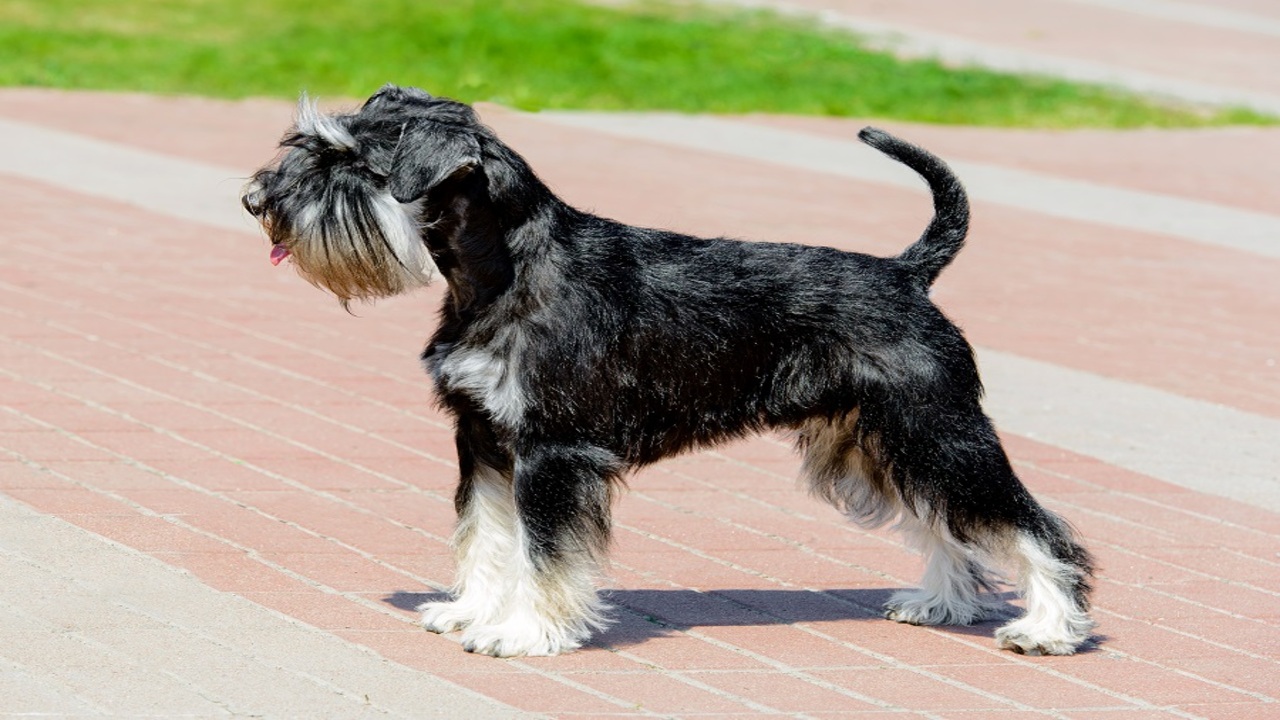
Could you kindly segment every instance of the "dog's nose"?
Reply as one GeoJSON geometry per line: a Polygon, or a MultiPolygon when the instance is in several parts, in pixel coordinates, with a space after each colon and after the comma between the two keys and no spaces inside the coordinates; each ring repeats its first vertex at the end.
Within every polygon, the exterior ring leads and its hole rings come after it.
{"type": "Polygon", "coordinates": [[[261,217],[265,211],[265,192],[259,188],[249,190],[242,196],[241,201],[244,208],[248,213],[255,217],[261,217]]]}

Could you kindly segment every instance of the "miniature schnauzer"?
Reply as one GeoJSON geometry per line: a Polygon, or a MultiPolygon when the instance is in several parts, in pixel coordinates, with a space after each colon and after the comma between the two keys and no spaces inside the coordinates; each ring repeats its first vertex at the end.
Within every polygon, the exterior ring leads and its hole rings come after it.
{"type": "Polygon", "coordinates": [[[277,162],[255,173],[242,204],[267,229],[275,264],[289,257],[303,277],[347,302],[402,294],[443,275],[448,287],[438,328],[422,356],[442,403],[454,416],[461,478],[456,493],[458,575],[452,601],[421,606],[423,626],[437,634],[461,629],[464,649],[495,656],[551,655],[574,650],[607,621],[594,584],[609,543],[611,504],[627,472],[672,455],[773,428],[794,432],[809,490],[865,527],[893,522],[928,559],[921,589],[898,592],[885,605],[888,619],[919,625],[972,623],[996,613],[990,566],[1005,561],[1016,568],[1027,612],[995,632],[1000,647],[1028,654],[1070,655],[1089,638],[1090,557],[1066,523],[1039,505],[1017,478],[980,403],[981,385],[971,346],[928,297],[929,286],[963,246],[968,227],[968,197],[948,167],[931,153],[870,127],[860,139],[922,175],[932,190],[935,215],[919,240],[892,259],[820,247],[701,238],[630,226],[582,212],[563,202],[464,104],[410,88],[386,86],[354,113],[324,115],[304,98],[277,162]]]}

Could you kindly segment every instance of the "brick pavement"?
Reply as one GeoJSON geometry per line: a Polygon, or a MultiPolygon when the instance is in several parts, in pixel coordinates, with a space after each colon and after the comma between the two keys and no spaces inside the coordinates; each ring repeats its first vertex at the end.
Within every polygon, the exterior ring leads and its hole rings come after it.
{"type": "MultiPolygon", "coordinates": [[[[489,717],[512,711],[570,717],[1280,718],[1280,507],[1273,500],[1280,470],[1270,459],[1280,415],[1280,290],[1276,255],[1154,229],[1059,218],[1010,203],[996,186],[977,201],[971,244],[935,288],[938,300],[982,349],[995,414],[1020,474],[1045,502],[1077,524],[1102,562],[1097,594],[1100,646],[1072,658],[1026,658],[994,650],[991,623],[972,628],[910,628],[878,619],[878,603],[919,576],[920,564],[891,534],[861,532],[795,489],[796,458],[778,438],[762,438],[663,463],[637,476],[617,508],[617,545],[609,592],[619,622],[584,651],[558,658],[499,660],[463,654],[455,637],[422,633],[409,609],[448,584],[454,462],[446,419],[434,410],[416,355],[432,324],[439,288],[346,313],[291,273],[268,265],[265,240],[237,210],[208,198],[233,199],[242,178],[269,155],[291,112],[289,104],[0,90],[0,189],[6,222],[0,232],[0,591],[8,611],[0,627],[0,712],[45,714],[489,717]],[[1106,409],[1106,433],[1070,433],[1096,407],[1106,409]],[[111,175],[100,164],[166,169],[164,178],[111,175]],[[1245,497],[1235,485],[1247,470],[1261,490],[1245,497]],[[1194,479],[1184,468],[1224,468],[1194,479]]],[[[482,113],[571,202],[633,223],[893,253],[917,234],[930,213],[922,191],[735,152],[691,149],[677,137],[637,139],[486,106],[482,113]]],[[[1280,144],[1277,130],[1111,133],[1002,132],[892,125],[953,159],[1216,208],[1246,211],[1280,226],[1277,179],[1257,159],[1280,144]]],[[[733,121],[828,140],[853,137],[858,122],[755,118],[733,121]]]]}

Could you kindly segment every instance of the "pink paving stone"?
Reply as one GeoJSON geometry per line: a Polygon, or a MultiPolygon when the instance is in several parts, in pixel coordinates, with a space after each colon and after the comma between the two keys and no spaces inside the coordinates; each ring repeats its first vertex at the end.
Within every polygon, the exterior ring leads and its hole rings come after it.
{"type": "Polygon", "coordinates": [[[1068,710],[1064,712],[1065,716],[1074,720],[1166,720],[1171,716],[1168,711],[1160,709],[1139,709],[1121,710],[1108,708],[1104,710],[1068,710]]]}
{"type": "MultiPolygon", "coordinates": [[[[627,653],[640,661],[667,670],[763,670],[771,667],[745,653],[725,648],[702,639],[681,633],[673,633],[668,635],[652,636],[622,647],[627,653]]],[[[600,640],[608,641],[611,633],[606,633],[600,640]]],[[[758,633],[767,628],[753,628],[758,633]]]]}
{"type": "Polygon", "coordinates": [[[881,664],[884,657],[891,658],[908,665],[938,665],[1013,662],[1015,658],[997,651],[991,634],[995,624],[988,624],[966,628],[950,627],[927,628],[906,625],[883,619],[870,619],[858,621],[825,621],[805,623],[805,628],[810,628],[835,642],[845,643],[881,664]]]}
{"type": "Polygon", "coordinates": [[[25,431],[6,433],[3,439],[3,448],[9,452],[28,460],[38,462],[60,460],[95,461],[108,461],[117,460],[115,455],[106,450],[94,447],[78,440],[71,436],[47,429],[38,424],[32,423],[29,430],[25,431]]]}
{"type": "MultiPolygon", "coordinates": [[[[616,698],[611,701],[544,676],[523,673],[517,674],[482,672],[460,672],[442,668],[435,674],[445,679],[530,712],[559,714],[580,713],[613,713],[624,712],[635,708],[636,702],[616,698]]],[[[741,710],[741,706],[730,706],[736,710],[741,710]]],[[[580,678],[575,677],[573,682],[579,682],[580,678]]]]}
{"type": "Polygon", "coordinates": [[[917,710],[983,710],[1016,709],[1011,702],[985,696],[972,687],[945,682],[907,669],[891,668],[862,668],[854,670],[813,670],[811,674],[833,684],[889,704],[895,707],[917,710]]]}
{"type": "Polygon", "coordinates": [[[10,489],[33,489],[56,490],[66,487],[69,482],[65,479],[48,471],[43,467],[30,465],[20,461],[4,452],[0,445],[0,491],[8,494],[10,489]]]}
{"type": "Polygon", "coordinates": [[[341,592],[377,592],[389,589],[415,586],[418,582],[406,574],[355,554],[335,547],[332,552],[309,552],[299,553],[267,551],[261,552],[264,558],[293,572],[341,592]]]}
{"type": "Polygon", "coordinates": [[[399,522],[442,539],[451,537],[456,523],[456,519],[451,496],[403,490],[383,493],[350,493],[348,500],[394,521],[399,522]]]}
{"type": "Polygon", "coordinates": [[[1277,654],[1273,653],[1270,658],[1260,658],[1237,656],[1227,662],[1217,659],[1186,658],[1174,657],[1165,659],[1165,663],[1180,670],[1245,691],[1254,693],[1280,702],[1276,679],[1277,654]]]}
{"type": "Polygon", "coordinates": [[[720,694],[682,682],[675,676],[657,671],[640,671],[625,673],[574,673],[569,676],[572,680],[622,700],[641,709],[659,713],[746,713],[751,707],[738,697],[720,694]]]}
{"type": "Polygon", "coordinates": [[[172,565],[188,570],[205,583],[219,590],[238,593],[249,592],[286,592],[308,590],[312,589],[310,585],[272,568],[242,552],[223,553],[153,552],[153,556],[172,565]]]}
{"type": "Polygon", "coordinates": [[[702,672],[688,673],[688,677],[739,697],[751,698],[784,712],[805,712],[839,710],[847,711],[880,709],[884,707],[853,695],[853,693],[840,691],[813,681],[810,676],[763,672],[726,671],[722,672],[702,672]]]}
{"type": "Polygon", "coordinates": [[[246,592],[241,595],[251,601],[307,623],[318,628],[334,631],[344,630],[359,631],[404,632],[418,629],[414,627],[406,628],[404,622],[398,618],[371,609],[353,601],[349,597],[316,591],[277,592],[246,592]]]}
{"type": "Polygon", "coordinates": [[[75,518],[75,523],[85,529],[147,553],[236,553],[241,552],[232,546],[196,532],[159,517],[140,515],[88,515],[75,518]]]}
{"type": "Polygon", "coordinates": [[[228,494],[232,499],[281,519],[298,523],[317,533],[342,539],[366,551],[382,555],[395,553],[422,552],[441,552],[444,548],[441,543],[403,526],[388,521],[386,517],[354,508],[329,498],[306,492],[291,490],[282,492],[240,492],[228,494]]]}
{"type": "Polygon", "coordinates": [[[1070,679],[1071,666],[1065,663],[1051,668],[1068,677],[1045,672],[1041,665],[1016,665],[1011,662],[991,665],[974,664],[970,665],[930,666],[930,670],[978,689],[1034,707],[1060,710],[1116,706],[1120,707],[1131,706],[1129,702],[1082,682],[1074,682],[1070,679]]]}
{"type": "Polygon", "coordinates": [[[1197,702],[1240,702],[1250,700],[1247,695],[1193,679],[1151,664],[1118,659],[1086,660],[1082,658],[1065,671],[1072,676],[1089,682],[1106,690],[1142,699],[1156,705],[1173,705],[1197,702]]]}
{"type": "Polygon", "coordinates": [[[1211,705],[1195,704],[1186,704],[1179,707],[1179,709],[1210,720],[1256,720],[1262,718],[1270,718],[1275,711],[1274,703],[1265,704],[1255,703],[1228,703],[1211,705]]]}
{"type": "Polygon", "coordinates": [[[65,482],[58,486],[52,487],[37,487],[7,488],[4,494],[23,502],[47,514],[57,515],[74,522],[73,516],[84,515],[121,516],[134,516],[137,512],[125,503],[89,489],[65,482]]]}
{"type": "MultiPolygon", "coordinates": [[[[1220,581],[1207,579],[1180,583],[1173,585],[1149,585],[1152,590],[1167,593],[1215,608],[1273,625],[1280,619],[1280,599],[1274,591],[1267,591],[1258,587],[1244,587],[1224,584],[1220,581]]],[[[1183,603],[1177,608],[1169,608],[1170,612],[1166,617],[1177,618],[1206,614],[1191,603],[1183,603]]],[[[1270,585],[1270,573],[1259,573],[1254,578],[1256,586],[1270,585]]]]}
{"type": "Polygon", "coordinates": [[[150,467],[185,481],[212,491],[221,492],[240,490],[281,490],[286,488],[282,481],[241,462],[218,458],[187,457],[173,460],[154,460],[147,463],[150,467]]]}
{"type": "MultiPolygon", "coordinates": [[[[720,626],[706,633],[718,640],[758,654],[797,670],[828,668],[856,668],[877,666],[879,662],[867,655],[845,645],[822,638],[788,625],[759,625],[755,626],[720,626]]],[[[730,668],[718,668],[713,665],[702,665],[702,669],[734,669],[730,668]]],[[[696,669],[698,665],[695,658],[690,664],[690,669],[696,669]]],[[[848,622],[862,622],[855,619],[848,622]]]]}

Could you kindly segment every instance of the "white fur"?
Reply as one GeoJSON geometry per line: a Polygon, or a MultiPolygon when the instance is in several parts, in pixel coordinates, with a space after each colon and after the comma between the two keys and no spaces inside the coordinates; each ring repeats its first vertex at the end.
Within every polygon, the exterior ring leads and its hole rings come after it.
{"type": "Polygon", "coordinates": [[[523,416],[526,402],[516,368],[523,344],[523,338],[517,330],[506,330],[495,337],[488,347],[461,347],[441,348],[443,360],[429,360],[429,371],[448,388],[469,394],[487,411],[496,423],[510,427],[517,425],[523,416]]]}
{"type": "Polygon", "coordinates": [[[321,138],[335,148],[350,150],[355,149],[357,144],[354,137],[350,133],[342,124],[332,117],[323,113],[319,110],[316,102],[303,93],[299,100],[296,113],[295,128],[300,133],[321,138]]]}
{"type": "Polygon", "coordinates": [[[463,647],[469,651],[500,657],[556,655],[574,650],[589,638],[593,629],[603,627],[602,605],[595,590],[595,567],[585,555],[562,559],[552,567],[539,572],[535,566],[525,532],[521,527],[517,534],[518,550],[509,564],[506,579],[504,613],[492,623],[475,622],[462,634],[463,647]]]}
{"type": "Polygon", "coordinates": [[[886,617],[895,621],[918,625],[968,625],[987,618],[999,611],[996,604],[981,598],[979,586],[973,575],[973,567],[982,567],[977,559],[945,533],[930,527],[913,516],[902,519],[898,527],[903,530],[909,544],[926,556],[926,569],[919,589],[907,590],[896,592],[886,604],[886,617]]]}
{"type": "Polygon", "coordinates": [[[427,286],[437,273],[437,268],[422,238],[419,225],[420,201],[406,204],[398,202],[388,193],[376,195],[373,207],[378,224],[400,264],[408,287],[427,286]]]}
{"type": "Polygon", "coordinates": [[[603,627],[603,606],[595,591],[596,566],[584,553],[569,556],[539,573],[524,528],[519,524],[511,480],[491,468],[481,468],[473,478],[473,493],[455,533],[458,572],[453,601],[425,603],[419,607],[424,628],[438,634],[465,628],[462,640],[466,650],[500,657],[556,655],[576,649],[589,637],[593,629],[603,627]]]}
{"type": "Polygon", "coordinates": [[[490,468],[480,467],[473,478],[473,492],[465,511],[459,519],[454,538],[458,566],[453,601],[426,603],[417,609],[422,612],[422,623],[426,629],[439,633],[460,629],[474,623],[491,623],[501,616],[508,593],[508,565],[521,549],[517,538],[518,522],[511,479],[490,468]]]}
{"type": "Polygon", "coordinates": [[[1087,641],[1094,624],[1085,611],[1075,603],[1069,590],[1078,577],[1078,569],[1054,558],[1044,548],[1041,542],[1028,535],[1020,535],[1015,547],[1022,560],[1019,585],[1026,602],[1026,612],[1024,616],[998,629],[995,634],[999,647],[1031,655],[1072,655],[1081,644],[1087,641]]]}

